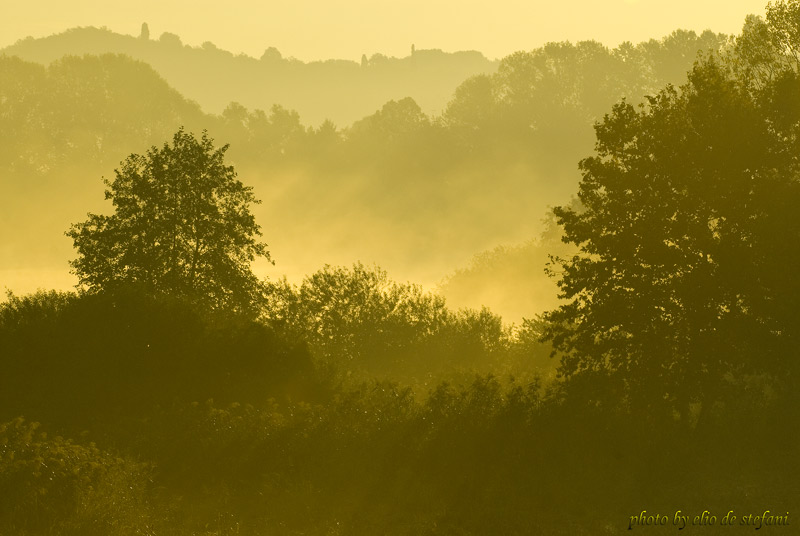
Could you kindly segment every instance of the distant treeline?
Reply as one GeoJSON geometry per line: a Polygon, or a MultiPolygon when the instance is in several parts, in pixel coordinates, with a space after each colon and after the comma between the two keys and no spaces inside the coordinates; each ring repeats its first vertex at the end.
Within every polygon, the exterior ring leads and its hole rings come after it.
{"type": "MultiPolygon", "coordinates": [[[[102,30],[82,29],[40,40],[27,39],[2,51],[7,57],[2,61],[3,133],[16,146],[6,149],[10,156],[29,146],[43,151],[38,156],[47,158],[54,144],[59,157],[106,158],[109,164],[119,160],[119,150],[161,140],[181,124],[191,128],[204,127],[230,142],[240,154],[237,164],[262,163],[265,156],[306,160],[311,156],[320,157],[318,147],[309,136],[316,134],[323,138],[336,134],[357,147],[346,152],[359,161],[371,156],[426,155],[424,170],[431,159],[447,161],[438,151],[454,144],[462,150],[502,151],[503,156],[518,155],[520,147],[546,155],[550,149],[541,145],[548,141],[556,147],[575,144],[574,136],[587,136],[587,128],[621,97],[637,101],[668,83],[681,83],[700,51],[717,52],[727,42],[723,35],[677,31],[660,41],[651,40],[635,46],[627,42],[612,50],[596,42],[552,43],[534,51],[514,53],[501,61],[496,73],[481,73],[464,82],[444,97],[440,114],[426,113],[412,90],[397,93],[397,98],[384,100],[337,128],[333,122],[311,120],[320,127],[305,128],[296,109],[287,99],[272,99],[248,110],[237,95],[244,83],[221,89],[226,99],[221,116],[208,115],[167,86],[174,71],[186,72],[184,60],[167,69],[126,49],[123,56],[101,36],[115,34],[102,30]],[[90,50],[70,47],[71,36],[90,50]],[[51,64],[47,69],[30,65],[30,61],[51,64]],[[89,51],[99,56],[81,56],[89,51]]],[[[211,63],[202,69],[204,80],[193,81],[189,87],[215,88],[226,77],[214,75],[214,48],[185,48],[185,53],[211,63]]],[[[246,86],[263,91],[285,78],[279,75],[246,86]]],[[[326,95],[331,83],[302,85],[319,88],[313,95],[326,95]]],[[[320,155],[325,166],[342,151],[320,155]]],[[[331,105],[323,119],[332,118],[339,106],[331,105]]],[[[190,98],[182,84],[171,84],[177,91],[190,98]]],[[[141,40],[116,35],[142,47],[141,40]]],[[[349,100],[364,103],[364,99],[350,93],[349,100]]],[[[154,46],[171,50],[163,43],[150,43],[154,46]]]]}
{"type": "Polygon", "coordinates": [[[219,113],[232,101],[238,101],[250,108],[269,109],[274,104],[297,110],[309,124],[318,125],[327,118],[341,125],[348,124],[380,107],[385,101],[412,96],[427,113],[441,111],[457,85],[470,76],[494,73],[498,61],[491,61],[475,51],[448,53],[438,50],[416,50],[404,58],[391,58],[379,53],[364,55],[360,62],[333,59],[306,63],[293,58],[286,58],[274,47],[267,48],[260,58],[232,54],[207,41],[197,48],[183,44],[179,36],[165,31],[159,38],[149,39],[149,31],[137,37],[118,34],[104,28],[84,27],[37,39],[29,37],[1,50],[0,54],[14,55],[29,61],[47,64],[68,55],[122,54],[148,63],[176,89],[188,98],[199,102],[207,112],[219,113]]]}
{"type": "MultiPolygon", "coordinates": [[[[222,50],[209,41],[198,47],[183,45],[177,35],[166,32],[156,39],[117,34],[106,29],[88,27],[72,29],[60,34],[36,39],[29,37],[3,49],[0,53],[44,64],[59,60],[66,55],[122,54],[149,64],[172,86],[188,98],[197,102],[208,112],[219,113],[233,100],[249,108],[266,110],[277,104],[298,111],[307,124],[318,125],[328,118],[343,127],[370,113],[387,101],[412,97],[427,115],[439,114],[451,98],[455,88],[470,76],[495,74],[504,61],[490,61],[477,51],[446,53],[439,50],[416,50],[404,58],[391,58],[379,53],[363,56],[360,63],[346,60],[330,60],[305,63],[293,58],[285,58],[272,46],[259,59],[222,50]]],[[[612,51],[596,42],[584,43],[577,52],[564,43],[545,46],[552,61],[548,69],[581,68],[585,76],[603,85],[604,78],[626,78],[623,89],[633,90],[628,96],[638,97],[669,82],[679,82],[699,49],[716,50],[725,37],[708,31],[699,37],[694,32],[678,31],[661,40],[652,40],[635,45],[626,42],[612,51]],[[637,78],[641,87],[631,86],[637,78]]]]}

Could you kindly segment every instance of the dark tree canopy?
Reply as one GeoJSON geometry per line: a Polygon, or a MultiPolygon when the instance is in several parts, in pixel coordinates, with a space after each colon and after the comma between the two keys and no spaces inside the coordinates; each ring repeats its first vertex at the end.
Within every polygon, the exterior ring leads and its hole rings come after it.
{"type": "Polygon", "coordinates": [[[796,380],[797,301],[800,297],[796,275],[800,262],[794,246],[800,238],[800,220],[796,217],[800,196],[797,161],[799,113],[794,100],[800,91],[800,78],[785,57],[775,57],[775,75],[754,87],[744,73],[754,73],[711,57],[698,63],[680,90],[668,86],[639,109],[622,102],[597,127],[596,155],[581,161],[580,209],[560,207],[554,211],[565,231],[564,240],[581,247],[581,254],[561,261],[560,286],[569,303],[549,314],[549,337],[563,356],[560,372],[597,402],[620,403],[652,412],[655,408],[690,420],[699,406],[705,411],[756,378],[770,378],[772,385],[790,388],[796,380]]]}
{"type": "Polygon", "coordinates": [[[67,233],[74,241],[79,256],[71,264],[81,284],[91,291],[108,291],[124,287],[143,288],[146,292],[186,298],[206,307],[244,310],[252,308],[262,289],[262,284],[251,271],[250,264],[257,257],[270,258],[265,244],[257,240],[261,233],[249,206],[257,202],[250,188],[239,181],[233,167],[225,164],[224,158],[228,145],[216,149],[205,131],[201,140],[181,129],[162,148],[152,147],[145,155],[131,154],[120,166],[113,181],[106,180],[106,198],[112,201],[116,212],[111,216],[90,214],[86,221],[73,225],[67,233]]]}

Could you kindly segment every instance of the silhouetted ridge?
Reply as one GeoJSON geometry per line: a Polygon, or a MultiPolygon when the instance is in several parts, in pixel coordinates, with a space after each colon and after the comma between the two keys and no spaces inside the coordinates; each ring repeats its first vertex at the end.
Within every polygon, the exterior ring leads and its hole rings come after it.
{"type": "Polygon", "coordinates": [[[184,45],[179,36],[165,31],[159,38],[144,39],[115,33],[105,28],[81,27],[39,39],[29,38],[21,40],[0,52],[40,63],[49,63],[67,54],[75,55],[113,53],[125,54],[150,64],[174,87],[189,98],[198,101],[207,112],[220,113],[232,99],[250,108],[269,109],[274,103],[297,110],[308,124],[316,125],[329,118],[340,124],[347,124],[369,113],[388,100],[413,96],[427,113],[441,111],[455,87],[466,78],[476,74],[494,72],[498,64],[473,51],[449,54],[438,50],[418,50],[414,55],[403,58],[389,58],[381,54],[374,54],[366,64],[345,60],[303,62],[293,58],[286,58],[274,47],[267,48],[260,60],[243,54],[235,55],[207,41],[199,46],[184,45]]]}

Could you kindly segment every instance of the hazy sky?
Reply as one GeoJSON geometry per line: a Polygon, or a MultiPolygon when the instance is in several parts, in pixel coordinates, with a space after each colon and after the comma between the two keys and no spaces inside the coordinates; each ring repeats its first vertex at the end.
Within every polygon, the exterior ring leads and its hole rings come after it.
{"type": "Polygon", "coordinates": [[[0,19],[0,47],[30,35],[37,38],[78,26],[105,26],[117,32],[138,35],[142,21],[148,22],[153,39],[166,30],[180,35],[184,43],[196,45],[209,40],[221,48],[258,57],[267,46],[275,46],[285,55],[307,60],[337,58],[359,60],[362,54],[382,53],[393,56],[406,56],[413,42],[417,48],[440,48],[448,51],[477,49],[492,58],[498,58],[516,50],[529,50],[549,41],[595,39],[613,47],[625,40],[636,42],[665,35],[678,28],[733,33],[740,31],[745,16],[750,13],[763,14],[766,0],[479,0],[224,0],[139,0],[135,1],[81,0],[0,0],[3,15],[0,19]]]}

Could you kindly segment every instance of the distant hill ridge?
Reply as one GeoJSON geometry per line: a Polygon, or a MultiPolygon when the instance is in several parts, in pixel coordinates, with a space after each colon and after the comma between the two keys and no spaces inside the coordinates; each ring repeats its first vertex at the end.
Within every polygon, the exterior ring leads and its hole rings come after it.
{"type": "Polygon", "coordinates": [[[460,83],[471,76],[496,72],[499,64],[474,51],[447,53],[440,50],[417,50],[403,58],[392,58],[379,54],[363,57],[361,63],[348,60],[331,60],[306,63],[293,58],[285,58],[273,47],[268,48],[260,59],[223,50],[208,41],[197,47],[182,44],[179,36],[166,32],[157,39],[150,39],[145,32],[139,37],[116,33],[105,28],[81,27],[42,38],[28,37],[0,50],[0,54],[16,56],[28,61],[47,64],[66,55],[76,55],[114,53],[127,55],[150,64],[168,83],[186,97],[199,103],[206,113],[219,113],[233,100],[251,109],[270,109],[273,103],[296,110],[306,124],[317,125],[329,118],[339,126],[345,126],[373,112],[388,100],[412,97],[426,114],[437,114],[442,111],[460,83]]]}

